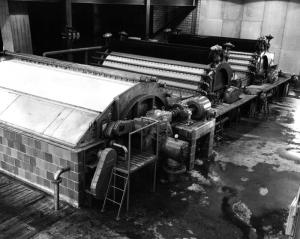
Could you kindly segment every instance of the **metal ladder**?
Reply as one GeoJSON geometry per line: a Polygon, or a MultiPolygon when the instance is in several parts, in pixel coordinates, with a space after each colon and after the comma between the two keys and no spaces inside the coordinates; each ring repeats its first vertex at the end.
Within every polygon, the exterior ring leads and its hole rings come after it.
{"type": "Polygon", "coordinates": [[[127,191],[129,178],[129,174],[117,171],[116,167],[115,166],[112,170],[110,177],[109,182],[104,201],[102,207],[101,212],[104,212],[105,207],[107,202],[108,201],[119,206],[118,211],[116,218],[116,220],[120,220],[120,214],[121,210],[124,200],[125,196],[127,191]],[[122,186],[124,186],[121,188],[116,186],[116,182],[117,178],[123,180],[122,186]],[[116,191],[122,192],[121,193],[121,200],[118,201],[116,198],[116,191]],[[111,199],[111,193],[113,197],[111,199]]]}
{"type": "Polygon", "coordinates": [[[141,119],[149,122],[142,127],[134,131],[129,133],[128,138],[128,150],[124,145],[116,144],[112,144],[116,147],[122,148],[124,152],[124,160],[118,161],[112,170],[109,181],[106,193],[101,212],[104,212],[105,206],[108,201],[119,206],[117,215],[116,220],[121,219],[119,217],[124,200],[126,193],[127,195],[127,212],[129,209],[130,181],[130,175],[136,171],[146,166],[151,163],[154,163],[154,172],[153,191],[155,191],[156,179],[156,173],[157,163],[159,148],[159,140],[158,121],[144,117],[141,119]],[[155,154],[150,154],[143,151],[143,130],[152,127],[156,127],[156,150],[155,154]],[[132,135],[140,132],[141,141],[140,148],[140,152],[137,154],[132,152],[132,135]],[[123,181],[122,188],[116,186],[117,177],[123,181]],[[116,198],[116,192],[121,192],[121,200],[118,201],[116,198]],[[110,197],[112,192],[113,198],[110,197]]]}

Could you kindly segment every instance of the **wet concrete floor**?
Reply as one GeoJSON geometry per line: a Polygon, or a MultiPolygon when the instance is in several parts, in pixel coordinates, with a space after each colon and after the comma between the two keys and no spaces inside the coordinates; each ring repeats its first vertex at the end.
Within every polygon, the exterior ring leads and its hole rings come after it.
{"type": "Polygon", "coordinates": [[[223,239],[250,238],[241,225],[235,221],[230,219],[222,207],[225,197],[235,201],[240,201],[250,209],[251,213],[250,225],[256,230],[257,238],[284,238],[284,224],[286,220],[288,207],[295,196],[300,185],[300,100],[297,96],[293,95],[271,104],[271,113],[267,119],[263,116],[255,119],[242,118],[237,125],[233,124],[225,131],[223,141],[216,144],[215,149],[215,160],[210,166],[207,180],[199,174],[203,166],[197,166],[195,171],[181,177],[180,181],[171,184],[161,179],[156,193],[151,193],[151,183],[140,179],[145,177],[146,172],[142,172],[134,177],[132,182],[133,192],[129,213],[122,212],[120,221],[115,221],[116,209],[108,207],[107,211],[101,215],[100,211],[101,203],[95,201],[92,209],[83,209],[77,210],[71,215],[61,220],[37,234],[34,238],[157,238],[162,239],[176,238],[223,239]]]}

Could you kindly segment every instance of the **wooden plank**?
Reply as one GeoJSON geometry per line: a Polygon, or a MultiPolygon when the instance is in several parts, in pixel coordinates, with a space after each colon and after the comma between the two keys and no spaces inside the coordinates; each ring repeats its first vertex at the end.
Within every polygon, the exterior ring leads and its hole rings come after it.
{"type": "Polygon", "coordinates": [[[43,230],[50,225],[71,214],[75,210],[64,203],[62,203],[61,211],[57,212],[53,209],[53,201],[52,197],[45,197],[44,193],[41,192],[28,187],[10,178],[8,178],[0,174],[0,189],[1,187],[0,196],[0,238],[12,238],[23,239],[32,238],[34,235],[43,230]],[[6,197],[3,197],[4,193],[6,197]]]}
{"type": "Polygon", "coordinates": [[[1,223],[7,220],[16,214],[21,213],[28,206],[45,197],[44,196],[43,194],[32,191],[27,190],[21,194],[17,195],[11,195],[10,200],[5,200],[7,201],[1,200],[0,202],[0,206],[1,210],[0,215],[0,223],[1,223]]]}

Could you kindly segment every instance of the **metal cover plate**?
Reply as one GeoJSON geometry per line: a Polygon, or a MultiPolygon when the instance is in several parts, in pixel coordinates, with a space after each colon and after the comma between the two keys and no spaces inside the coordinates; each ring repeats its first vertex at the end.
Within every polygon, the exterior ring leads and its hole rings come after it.
{"type": "Polygon", "coordinates": [[[93,194],[97,196],[95,197],[99,199],[104,199],[105,195],[107,189],[112,168],[113,168],[116,162],[117,156],[117,151],[111,148],[107,148],[101,151],[99,161],[95,172],[92,180],[90,189],[93,194]]]}
{"type": "Polygon", "coordinates": [[[6,88],[55,101],[92,110],[99,112],[103,112],[116,96],[121,94],[136,84],[134,83],[122,81],[103,76],[96,76],[49,66],[27,62],[23,62],[15,59],[0,62],[0,70],[1,74],[0,81],[0,87],[6,88]]]}
{"type": "Polygon", "coordinates": [[[0,89],[0,122],[26,131],[40,135],[42,137],[49,137],[60,142],[62,141],[73,146],[77,144],[83,135],[94,121],[99,114],[95,112],[91,111],[77,109],[38,98],[26,95],[15,93],[5,89],[0,89]]]}

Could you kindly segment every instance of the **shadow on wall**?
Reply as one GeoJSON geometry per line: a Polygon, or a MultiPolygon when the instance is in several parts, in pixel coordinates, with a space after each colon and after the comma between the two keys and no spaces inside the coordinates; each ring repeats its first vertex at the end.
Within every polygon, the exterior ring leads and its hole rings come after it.
{"type": "MultiPolygon", "coordinates": [[[[72,10],[73,14],[73,28],[80,32],[80,39],[73,43],[72,47],[75,48],[95,45],[99,44],[103,33],[107,32],[111,32],[116,36],[121,30],[126,30],[130,35],[143,36],[145,29],[145,15],[144,7],[140,6],[99,5],[89,4],[73,4],[72,10]]],[[[30,2],[28,5],[31,29],[33,49],[34,54],[41,55],[43,52],[48,51],[63,49],[67,48],[67,43],[62,38],[61,34],[64,30],[65,26],[65,7],[63,3],[46,3],[30,2]]]]}
{"type": "Polygon", "coordinates": [[[99,35],[94,37],[101,37],[102,34],[106,32],[112,32],[115,36],[119,32],[124,30],[131,36],[136,36],[143,37],[145,32],[145,9],[143,6],[125,5],[97,5],[93,7],[95,7],[98,12],[98,21],[94,21],[94,27],[98,28],[94,33],[99,35]]]}
{"type": "Polygon", "coordinates": [[[33,49],[33,53],[40,55],[45,51],[56,50],[64,48],[62,44],[61,36],[61,32],[64,26],[64,17],[63,4],[57,3],[46,3],[30,2],[28,5],[30,25],[31,29],[31,33],[33,49]]]}
{"type": "Polygon", "coordinates": [[[0,30],[0,51],[4,50],[3,49],[3,45],[1,32],[0,30]]]}

